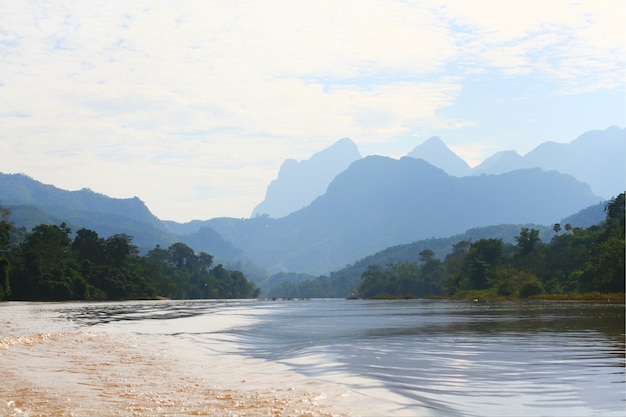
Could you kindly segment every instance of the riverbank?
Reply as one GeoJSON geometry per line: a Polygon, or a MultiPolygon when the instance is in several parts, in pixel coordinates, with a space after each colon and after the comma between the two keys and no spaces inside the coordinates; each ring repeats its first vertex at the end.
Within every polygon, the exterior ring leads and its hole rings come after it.
{"type": "MultiPolygon", "coordinates": [[[[599,293],[595,292],[591,293],[575,294],[543,294],[526,297],[498,296],[494,290],[490,289],[481,291],[467,291],[461,292],[451,297],[437,296],[429,296],[424,298],[431,300],[458,300],[481,301],[495,302],[496,301],[513,301],[534,300],[557,301],[591,301],[615,303],[626,303],[626,294],[620,293],[599,293]]],[[[399,296],[381,295],[367,299],[374,300],[400,300],[417,299],[417,297],[411,296],[399,296]]],[[[348,299],[358,299],[358,297],[348,297],[348,299]]]]}
{"type": "Polygon", "coordinates": [[[549,301],[590,301],[616,303],[624,303],[626,299],[625,294],[621,293],[601,293],[595,292],[591,293],[549,294],[541,294],[525,297],[499,296],[494,290],[486,290],[484,291],[469,291],[460,293],[452,297],[452,299],[461,300],[504,301],[542,300],[549,301]]]}

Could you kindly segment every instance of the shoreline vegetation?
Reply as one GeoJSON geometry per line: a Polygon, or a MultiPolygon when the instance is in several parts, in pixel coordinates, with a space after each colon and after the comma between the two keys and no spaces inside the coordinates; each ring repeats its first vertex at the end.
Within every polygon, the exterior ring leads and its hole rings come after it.
{"type": "Polygon", "coordinates": [[[586,300],[624,302],[626,274],[625,269],[625,213],[624,192],[607,203],[605,207],[606,218],[602,223],[588,228],[574,228],[567,224],[562,228],[560,224],[553,225],[554,236],[549,243],[543,243],[539,238],[539,230],[522,227],[515,239],[517,244],[505,244],[501,239],[485,238],[474,241],[461,241],[454,245],[452,251],[443,260],[435,259],[433,251],[426,249],[419,253],[420,262],[402,262],[385,265],[369,265],[366,271],[362,273],[359,286],[350,298],[379,299],[430,298],[466,299],[479,301],[534,300],[586,300]]]}
{"type": "Polygon", "coordinates": [[[256,285],[248,281],[241,271],[227,270],[221,264],[213,265],[213,256],[204,252],[196,254],[193,249],[182,243],[174,243],[166,249],[157,246],[141,257],[129,234],[117,234],[103,239],[95,231],[83,228],[73,233],[65,223],[58,225],[39,224],[28,233],[23,229],[14,230],[8,219],[9,210],[0,205],[0,300],[21,301],[105,301],[167,299],[197,299],[201,298],[232,299],[256,298],[260,292],[256,285]]]}
{"type": "MultiPolygon", "coordinates": [[[[360,277],[354,276],[339,282],[331,277],[320,277],[298,283],[284,283],[291,289],[278,297],[270,291],[268,299],[345,298],[376,299],[434,298],[482,300],[603,300],[623,302],[625,290],[625,194],[621,193],[605,205],[605,221],[587,229],[553,224],[554,236],[548,244],[539,239],[539,230],[522,227],[514,245],[495,238],[483,238],[475,241],[463,240],[453,245],[452,251],[441,261],[431,249],[420,251],[418,262],[400,262],[386,265],[370,264],[360,277]]],[[[193,249],[182,243],[174,243],[167,250],[158,246],[141,257],[130,236],[119,234],[103,239],[94,231],[83,228],[74,233],[64,224],[35,226],[29,234],[23,229],[14,230],[8,219],[9,210],[0,205],[0,301],[105,301],[165,299],[238,299],[259,297],[261,291],[239,271],[229,271],[221,265],[213,266],[213,256],[203,252],[196,254],[193,249]]]]}
{"type": "MultiPolygon", "coordinates": [[[[626,293],[600,293],[596,292],[579,294],[545,294],[535,295],[524,298],[520,297],[500,296],[492,292],[478,291],[469,291],[460,294],[456,294],[454,297],[434,296],[423,297],[422,299],[431,300],[448,300],[455,301],[488,302],[525,301],[587,301],[604,302],[622,304],[626,302],[626,293]]],[[[362,299],[369,300],[415,300],[420,298],[410,295],[401,296],[381,295],[368,298],[360,298],[352,296],[346,298],[352,300],[362,299]]]]}

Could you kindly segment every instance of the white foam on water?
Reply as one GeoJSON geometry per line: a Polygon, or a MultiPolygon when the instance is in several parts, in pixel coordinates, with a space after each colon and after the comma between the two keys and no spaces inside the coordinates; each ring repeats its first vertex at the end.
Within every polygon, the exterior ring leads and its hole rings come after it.
{"type": "MultiPolygon", "coordinates": [[[[221,347],[208,351],[188,340],[173,338],[151,333],[139,335],[95,327],[93,331],[79,330],[76,325],[52,320],[47,310],[52,306],[33,303],[3,303],[0,307],[0,361],[0,416],[161,416],[217,415],[222,416],[328,416],[403,415],[401,411],[389,408],[392,403],[378,401],[389,393],[372,387],[368,393],[354,391],[341,382],[313,379],[294,372],[287,365],[242,356],[226,341],[216,341],[221,347]]],[[[347,375],[345,382],[359,383],[347,375]]]]}

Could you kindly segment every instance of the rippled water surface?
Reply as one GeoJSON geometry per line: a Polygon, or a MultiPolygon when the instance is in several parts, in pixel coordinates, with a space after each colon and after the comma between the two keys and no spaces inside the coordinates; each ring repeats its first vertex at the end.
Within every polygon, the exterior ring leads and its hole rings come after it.
{"type": "Polygon", "coordinates": [[[442,416],[624,416],[625,408],[624,305],[582,302],[528,302],[478,303],[416,300],[404,301],[311,300],[299,301],[258,301],[165,301],[109,303],[64,303],[58,304],[12,303],[0,304],[4,327],[0,336],[0,350],[7,374],[10,382],[23,391],[14,396],[0,388],[0,397],[36,411],[54,405],[58,415],[76,410],[98,414],[145,415],[359,415],[442,416]],[[64,389],[45,379],[55,375],[51,366],[68,381],[64,389]],[[47,403],[29,404],[30,389],[49,398],[47,403]],[[69,405],[54,404],[61,389],[69,405]],[[92,374],[82,375],[90,364],[94,364],[92,374]],[[42,363],[29,371],[27,364],[42,363]]]}

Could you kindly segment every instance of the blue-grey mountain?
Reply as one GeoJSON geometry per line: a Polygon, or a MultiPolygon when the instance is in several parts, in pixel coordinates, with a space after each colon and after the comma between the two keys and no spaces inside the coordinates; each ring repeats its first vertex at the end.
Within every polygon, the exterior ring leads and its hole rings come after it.
{"type": "Polygon", "coordinates": [[[304,208],[281,219],[262,217],[247,219],[214,219],[207,222],[209,226],[248,255],[252,261],[271,271],[297,271],[315,274],[328,272],[354,260],[390,246],[431,237],[445,237],[463,232],[472,227],[500,224],[551,224],[576,211],[597,203],[602,200],[591,192],[590,187],[568,175],[536,169],[519,170],[500,175],[454,177],[424,161],[406,157],[399,160],[378,156],[370,156],[355,162],[331,182],[326,193],[304,208]]]}
{"type": "MultiPolygon", "coordinates": [[[[473,169],[461,158],[448,148],[442,140],[435,135],[414,148],[407,156],[424,160],[450,174],[457,177],[486,174],[501,174],[519,169],[538,168],[548,171],[552,170],[571,175],[580,181],[588,183],[594,193],[606,199],[613,197],[626,188],[626,179],[624,174],[626,167],[626,150],[625,129],[614,126],[604,130],[594,130],[585,133],[570,143],[545,142],[523,157],[514,150],[501,151],[486,159],[473,169]]],[[[360,158],[353,142],[348,139],[342,139],[338,143],[306,160],[299,163],[291,159],[284,162],[277,178],[268,187],[265,200],[254,209],[253,216],[265,213],[274,218],[283,217],[306,206],[326,191],[326,187],[335,176],[348,167],[351,162],[360,158]],[[334,164],[329,162],[333,160],[340,162],[334,164]]]]}
{"type": "MultiPolygon", "coordinates": [[[[158,220],[139,199],[113,199],[89,190],[66,191],[38,182],[23,175],[0,175],[0,203],[14,208],[12,219],[29,228],[39,221],[58,223],[65,220],[74,230],[86,226],[104,237],[126,232],[141,249],[148,250],[158,244],[165,247],[178,240],[200,251],[238,262],[255,275],[251,279],[268,277],[263,270],[300,272],[314,274],[327,273],[388,247],[431,238],[449,237],[473,228],[504,224],[536,224],[548,226],[603,200],[578,178],[554,171],[547,172],[538,168],[521,169],[496,175],[452,176],[422,159],[404,157],[399,160],[378,156],[361,158],[351,140],[345,139],[306,161],[296,164],[298,170],[322,169],[323,163],[332,159],[324,151],[339,157],[345,167],[335,176],[313,201],[300,205],[305,207],[280,218],[259,215],[250,219],[223,218],[180,224],[158,220]]],[[[624,183],[624,164],[617,168],[624,155],[615,139],[623,141],[624,129],[612,128],[603,131],[589,132],[570,144],[547,144],[526,155],[545,162],[557,151],[569,158],[581,149],[596,159],[606,147],[617,155],[604,174],[624,183]]],[[[433,138],[415,153],[434,160],[438,154],[452,161],[456,160],[440,140],[433,138]]],[[[292,185],[307,189],[306,176],[297,174],[292,185]]],[[[287,184],[290,167],[286,168],[275,182],[287,184]]],[[[503,158],[517,159],[510,152],[491,160],[496,167],[503,158]]],[[[603,171],[605,167],[589,162],[586,171],[603,171]]],[[[593,221],[600,209],[596,207],[584,215],[593,221]]],[[[288,197],[286,185],[273,201],[288,197]]],[[[611,195],[620,193],[619,187],[611,195]]]]}
{"type": "Polygon", "coordinates": [[[413,149],[407,156],[418,159],[422,159],[439,168],[451,175],[460,177],[463,176],[471,175],[472,171],[470,167],[466,162],[447,147],[439,137],[433,136],[413,149]]]}
{"type": "Polygon", "coordinates": [[[153,248],[156,244],[167,245],[174,242],[174,236],[166,231],[159,219],[154,216],[139,198],[117,199],[85,189],[74,191],[63,190],[53,186],[42,183],[22,174],[0,174],[0,204],[10,207],[12,211],[11,219],[18,226],[33,228],[35,222],[58,224],[64,222],[74,229],[84,227],[95,231],[104,237],[123,233],[133,236],[134,244],[145,250],[153,248]]]}
{"type": "Polygon", "coordinates": [[[626,166],[626,129],[614,126],[602,130],[593,130],[583,134],[570,143],[544,142],[523,157],[512,151],[496,154],[473,169],[475,174],[487,173],[492,174],[497,174],[523,168],[539,167],[545,170],[552,170],[571,175],[581,181],[588,183],[596,194],[605,198],[612,198],[625,190],[626,184],[625,170],[626,166]]]}
{"type": "Polygon", "coordinates": [[[252,216],[265,215],[274,218],[283,217],[308,205],[316,198],[324,193],[328,185],[336,175],[343,171],[353,162],[362,157],[353,141],[348,138],[343,138],[331,146],[315,154],[309,159],[298,162],[293,159],[288,159],[283,162],[276,179],[269,184],[264,201],[257,205],[253,211],[252,216]]]}

